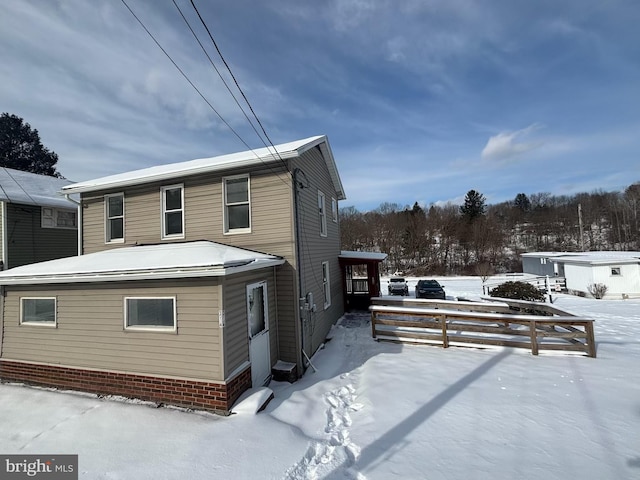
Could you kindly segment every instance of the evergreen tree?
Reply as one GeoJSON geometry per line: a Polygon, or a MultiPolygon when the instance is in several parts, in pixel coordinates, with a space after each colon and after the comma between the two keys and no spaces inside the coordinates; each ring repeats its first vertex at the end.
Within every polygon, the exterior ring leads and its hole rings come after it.
{"type": "Polygon", "coordinates": [[[464,204],[460,208],[460,213],[470,222],[483,215],[486,210],[486,200],[484,195],[471,189],[465,196],[464,204]]]}
{"type": "Polygon", "coordinates": [[[58,155],[42,145],[38,132],[21,118],[15,115],[3,112],[0,116],[0,166],[50,176],[61,177],[55,166],[58,160],[58,155]]]}
{"type": "Polygon", "coordinates": [[[525,213],[531,210],[531,203],[529,199],[526,194],[522,193],[518,193],[515,198],[514,202],[514,206],[522,212],[525,213]]]}

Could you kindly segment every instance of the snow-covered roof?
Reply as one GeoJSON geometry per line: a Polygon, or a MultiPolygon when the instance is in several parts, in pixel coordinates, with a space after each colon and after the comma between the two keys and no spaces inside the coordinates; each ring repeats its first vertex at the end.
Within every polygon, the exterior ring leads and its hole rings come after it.
{"type": "Polygon", "coordinates": [[[183,176],[210,172],[223,171],[235,168],[274,163],[284,160],[298,157],[309,149],[319,146],[326,163],[339,200],[346,198],[329,143],[326,136],[317,136],[275,146],[276,153],[272,147],[264,148],[170,164],[160,165],[77,183],[66,187],[62,190],[67,193],[77,193],[130,186],[139,184],[172,179],[183,176]]]}
{"type": "Polygon", "coordinates": [[[578,263],[599,264],[622,263],[633,263],[640,262],[640,252],[634,251],[588,251],[586,252],[532,252],[521,254],[522,257],[535,257],[533,258],[543,257],[550,258],[552,262],[563,263],[578,263]]]}
{"type": "Polygon", "coordinates": [[[36,174],[23,171],[0,167],[0,201],[5,201],[9,203],[73,209],[77,208],[75,204],[67,199],[59,193],[62,188],[73,183],[68,180],[59,178],[36,174]]]}
{"type": "Polygon", "coordinates": [[[598,264],[603,265],[627,263],[640,263],[640,252],[634,251],[593,251],[591,252],[583,252],[567,254],[555,257],[552,261],[556,262],[571,263],[578,263],[596,265],[598,264]]]}
{"type": "Polygon", "coordinates": [[[383,253],[373,252],[349,251],[341,251],[339,258],[349,259],[364,260],[371,260],[382,261],[387,258],[387,254],[383,253]]]}
{"type": "Polygon", "coordinates": [[[0,273],[0,285],[100,282],[111,281],[224,276],[240,272],[280,265],[285,261],[280,257],[207,241],[134,246],[114,249],[78,256],[65,258],[13,268],[0,273]]]}
{"type": "Polygon", "coordinates": [[[522,257],[532,257],[536,258],[541,257],[550,258],[562,256],[577,255],[581,253],[569,252],[530,252],[521,254],[522,257]]]}

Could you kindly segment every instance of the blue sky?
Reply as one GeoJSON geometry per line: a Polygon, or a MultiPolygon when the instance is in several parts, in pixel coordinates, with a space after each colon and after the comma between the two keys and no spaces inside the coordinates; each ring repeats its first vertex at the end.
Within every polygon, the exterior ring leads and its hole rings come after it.
{"type": "MultiPolygon", "coordinates": [[[[640,4],[635,0],[485,0],[332,0],[322,1],[194,0],[274,144],[321,134],[328,134],[348,199],[340,204],[368,211],[387,201],[403,205],[460,202],[470,188],[482,192],[491,204],[514,198],[517,193],[549,192],[558,195],[597,190],[620,190],[640,179],[640,4]]],[[[39,131],[44,144],[60,155],[59,171],[71,180],[80,181],[149,166],[246,150],[151,40],[120,0],[4,0],[0,17],[0,111],[18,114],[39,131]]],[[[252,148],[263,146],[193,38],[171,0],[126,0],[131,8],[217,110],[252,148]]],[[[223,67],[188,0],[176,0],[219,68],[223,67]]]]}

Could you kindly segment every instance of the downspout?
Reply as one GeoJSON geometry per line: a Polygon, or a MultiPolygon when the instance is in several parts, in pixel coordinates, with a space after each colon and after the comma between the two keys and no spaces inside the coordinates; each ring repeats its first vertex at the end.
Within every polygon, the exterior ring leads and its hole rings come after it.
{"type": "Polygon", "coordinates": [[[7,217],[7,202],[3,201],[2,204],[2,217],[1,222],[2,244],[2,256],[1,260],[2,262],[2,266],[0,270],[4,270],[8,268],[8,240],[7,217]]]}
{"type": "Polygon", "coordinates": [[[65,198],[69,201],[77,205],[77,220],[78,240],[77,238],[78,246],[77,245],[78,252],[78,256],[82,255],[82,227],[83,223],[82,210],[82,201],[79,202],[71,198],[69,194],[64,194],[65,198]]]}
{"type": "Polygon", "coordinates": [[[299,362],[304,368],[304,362],[302,359],[302,355],[306,356],[305,351],[306,328],[305,319],[302,313],[303,311],[303,304],[304,288],[302,270],[302,250],[299,212],[300,208],[299,203],[299,194],[298,187],[304,188],[304,185],[298,181],[298,174],[300,173],[304,174],[299,168],[295,168],[293,172],[294,204],[296,231],[296,259],[298,274],[298,286],[299,290],[298,311],[301,327],[301,354],[303,355],[298,354],[299,362]]]}

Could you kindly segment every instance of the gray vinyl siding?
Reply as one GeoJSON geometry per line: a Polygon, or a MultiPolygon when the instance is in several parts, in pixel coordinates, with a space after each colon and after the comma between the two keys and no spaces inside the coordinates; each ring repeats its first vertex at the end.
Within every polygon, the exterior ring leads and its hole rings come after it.
{"type": "Polygon", "coordinates": [[[309,356],[323,343],[330,328],[344,314],[341,273],[338,261],[340,250],[340,240],[339,223],[333,223],[331,212],[331,199],[338,197],[318,147],[304,153],[294,164],[303,171],[310,183],[309,187],[302,190],[299,195],[301,212],[300,216],[301,226],[302,254],[303,294],[312,291],[317,312],[309,314],[309,326],[306,330],[304,345],[309,356]],[[330,278],[331,306],[325,311],[323,307],[324,300],[322,278],[322,264],[329,261],[330,278]],[[318,191],[324,192],[327,221],[327,237],[320,236],[321,222],[318,207],[318,191]]]}
{"type": "Polygon", "coordinates": [[[221,339],[218,318],[218,294],[217,279],[204,280],[172,280],[168,281],[61,285],[18,287],[8,287],[4,305],[4,340],[1,358],[105,370],[217,381],[223,380],[221,357],[221,339]],[[132,296],[176,296],[177,333],[124,330],[124,298],[132,296]],[[21,296],[57,297],[57,328],[19,324],[20,301],[21,296]]]}
{"type": "Polygon", "coordinates": [[[278,320],[273,269],[239,275],[235,275],[226,279],[224,283],[224,305],[226,320],[226,324],[224,328],[224,348],[225,376],[228,376],[249,359],[249,347],[246,287],[250,284],[263,281],[267,282],[268,305],[271,365],[275,364],[278,358],[277,353],[277,324],[278,320]]]}
{"type": "Polygon", "coordinates": [[[78,234],[77,229],[47,228],[41,228],[41,207],[37,206],[13,204],[7,204],[7,217],[6,221],[7,235],[7,250],[6,255],[8,268],[60,258],[77,255],[77,248],[78,234]]]}
{"type": "Polygon", "coordinates": [[[542,257],[522,257],[523,272],[540,276],[546,276],[544,275],[554,276],[554,263],[547,257],[540,256],[542,257]],[[546,259],[546,263],[542,263],[542,259],[546,259]]]}

